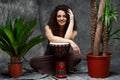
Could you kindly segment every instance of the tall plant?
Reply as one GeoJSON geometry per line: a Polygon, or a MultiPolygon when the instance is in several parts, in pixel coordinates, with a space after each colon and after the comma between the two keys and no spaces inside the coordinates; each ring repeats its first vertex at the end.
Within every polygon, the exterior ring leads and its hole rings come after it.
{"type": "Polygon", "coordinates": [[[37,18],[34,19],[30,21],[26,21],[21,17],[17,17],[14,22],[13,25],[11,19],[9,18],[7,18],[5,25],[1,24],[0,27],[0,49],[2,50],[10,56],[11,60],[10,62],[13,63],[18,63],[22,62],[20,60],[22,59],[19,59],[23,56],[34,46],[45,40],[45,38],[41,35],[40,34],[34,37],[30,38],[30,36],[32,33],[37,23],[37,18]]]}
{"type": "MultiPolygon", "coordinates": [[[[92,34],[92,40],[93,38],[92,43],[93,43],[92,45],[93,55],[97,56],[100,55],[100,45],[102,42],[103,46],[102,48],[103,52],[102,50],[102,55],[104,55],[108,54],[108,42],[112,37],[120,32],[120,29],[117,29],[117,30],[113,32],[112,28],[113,28],[112,24],[113,20],[117,21],[118,12],[117,14],[115,7],[112,6],[111,1],[112,0],[100,0],[98,12],[98,16],[96,21],[95,18],[90,18],[95,20],[93,21],[95,22],[91,22],[92,30],[93,31],[91,32],[96,34],[92,34]],[[94,30],[92,29],[96,29],[97,30],[94,30]]],[[[96,1],[95,0],[91,0],[92,4],[91,2],[92,5],[94,2],[94,6],[96,3],[95,3],[96,1]]],[[[96,7],[95,6],[90,8],[92,9],[90,10],[94,10],[95,12],[96,7]]],[[[93,15],[95,15],[97,14],[92,12],[90,13],[93,15]]],[[[118,38],[113,38],[116,39],[120,39],[120,37],[116,37],[118,38]]],[[[96,16],[92,16],[94,17],[96,16]]]]}

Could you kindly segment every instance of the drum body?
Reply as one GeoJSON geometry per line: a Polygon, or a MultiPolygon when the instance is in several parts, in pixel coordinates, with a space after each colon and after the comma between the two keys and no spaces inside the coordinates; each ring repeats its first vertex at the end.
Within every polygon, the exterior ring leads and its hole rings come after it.
{"type": "Polygon", "coordinates": [[[56,72],[55,77],[60,78],[66,78],[67,77],[66,70],[66,60],[65,62],[66,57],[69,52],[70,44],[68,43],[54,43],[50,42],[50,46],[53,53],[56,59],[56,72]]]}

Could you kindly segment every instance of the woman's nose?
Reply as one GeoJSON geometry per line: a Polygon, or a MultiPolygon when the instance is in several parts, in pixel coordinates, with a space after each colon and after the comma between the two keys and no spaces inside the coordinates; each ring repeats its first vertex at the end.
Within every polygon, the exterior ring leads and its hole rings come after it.
{"type": "Polygon", "coordinates": [[[62,20],[65,18],[61,17],[59,18],[62,20]]]}

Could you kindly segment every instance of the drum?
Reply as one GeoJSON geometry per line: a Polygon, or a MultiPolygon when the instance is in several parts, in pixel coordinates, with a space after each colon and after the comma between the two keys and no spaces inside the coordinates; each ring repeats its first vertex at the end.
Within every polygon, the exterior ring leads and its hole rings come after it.
{"type": "Polygon", "coordinates": [[[66,70],[66,60],[65,62],[66,57],[69,52],[70,44],[68,43],[56,43],[50,42],[50,47],[56,59],[56,72],[55,77],[60,78],[66,78],[67,77],[66,70]]]}
{"type": "Polygon", "coordinates": [[[69,52],[70,44],[66,42],[67,43],[56,43],[50,42],[51,49],[56,58],[62,58],[66,57],[66,56],[69,52]]]}

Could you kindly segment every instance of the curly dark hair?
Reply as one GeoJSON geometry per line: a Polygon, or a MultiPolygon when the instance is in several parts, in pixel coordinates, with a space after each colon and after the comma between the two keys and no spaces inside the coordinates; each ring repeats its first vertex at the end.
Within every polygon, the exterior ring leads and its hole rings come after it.
{"type": "MultiPolygon", "coordinates": [[[[50,21],[49,19],[47,26],[48,24],[51,29],[53,34],[57,36],[59,36],[59,29],[56,17],[57,16],[57,12],[60,10],[63,10],[65,12],[67,20],[67,24],[66,22],[64,29],[64,35],[68,27],[70,21],[70,17],[68,13],[68,9],[72,9],[68,6],[63,4],[64,5],[60,5],[56,6],[56,7],[53,11],[50,17],[50,21]]],[[[74,25],[73,30],[77,30],[77,28],[75,20],[74,21],[74,25]]],[[[74,17],[74,19],[75,19],[75,18],[74,17]]]]}

